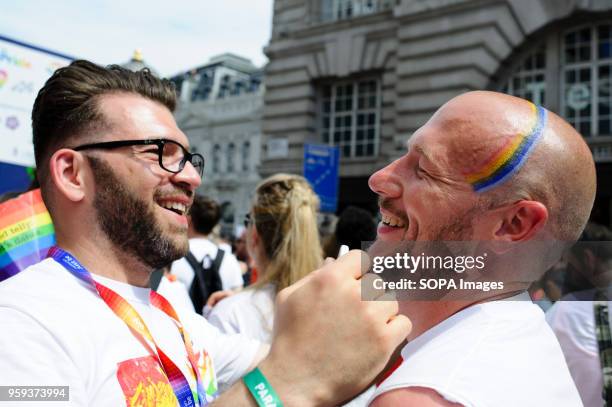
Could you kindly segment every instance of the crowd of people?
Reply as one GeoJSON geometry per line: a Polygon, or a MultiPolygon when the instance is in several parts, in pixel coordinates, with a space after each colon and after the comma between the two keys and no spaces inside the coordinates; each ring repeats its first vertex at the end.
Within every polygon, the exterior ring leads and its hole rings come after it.
{"type": "Polygon", "coordinates": [[[211,198],[197,193],[203,172],[204,157],[190,151],[188,139],[171,116],[177,99],[172,85],[146,71],[132,72],[118,66],[102,67],[87,61],[76,61],[56,71],[38,94],[32,114],[35,153],[41,192],[55,228],[57,243],[47,258],[0,283],[0,315],[4,330],[0,338],[0,385],[70,386],[69,405],[82,406],[309,405],[394,406],[600,406],[612,401],[612,338],[608,316],[612,255],[611,245],[578,244],[562,256],[554,251],[526,260],[533,264],[534,278],[528,281],[509,264],[496,266],[507,287],[476,298],[424,301],[381,293],[377,301],[362,301],[362,286],[375,277],[368,273],[369,256],[383,245],[406,241],[481,241],[510,254],[518,244],[540,241],[601,243],[612,239],[609,229],[588,223],[596,188],[593,157],[582,137],[562,118],[525,100],[495,92],[471,91],[449,100],[407,141],[405,154],[371,176],[368,186],[379,196],[379,215],[351,205],[342,209],[329,236],[318,227],[319,199],[304,177],[279,173],[259,182],[241,231],[230,244],[219,238],[220,205],[211,198]],[[353,251],[339,257],[343,244],[353,251]]]}

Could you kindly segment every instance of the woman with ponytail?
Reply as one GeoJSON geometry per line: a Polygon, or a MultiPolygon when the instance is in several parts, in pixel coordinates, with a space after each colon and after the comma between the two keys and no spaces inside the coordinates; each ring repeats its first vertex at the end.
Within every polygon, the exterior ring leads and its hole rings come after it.
{"type": "Polygon", "coordinates": [[[306,180],[301,176],[285,174],[277,174],[261,182],[256,189],[252,207],[245,219],[247,249],[258,270],[258,282],[242,292],[222,300],[214,307],[209,317],[210,322],[226,333],[241,333],[264,342],[271,342],[274,311],[274,302],[277,292],[299,280],[322,265],[322,252],[317,227],[317,214],[319,200],[306,180]]]}

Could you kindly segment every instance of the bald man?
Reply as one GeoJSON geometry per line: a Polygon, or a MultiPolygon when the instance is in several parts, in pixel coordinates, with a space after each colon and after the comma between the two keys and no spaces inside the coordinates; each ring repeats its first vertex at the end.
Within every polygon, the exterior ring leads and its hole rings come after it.
{"type": "MultiPolygon", "coordinates": [[[[579,134],[557,115],[522,99],[498,93],[478,91],[459,95],[445,104],[408,141],[406,154],[374,174],[369,181],[370,188],[378,194],[382,219],[377,235],[377,242],[416,241],[476,241],[497,244],[518,244],[534,241],[576,241],[587,222],[594,199],[596,185],[594,163],[589,149],[579,134]]],[[[377,407],[404,405],[411,406],[575,406],[582,405],[558,344],[540,309],[530,302],[526,289],[529,283],[518,277],[502,290],[492,291],[477,299],[450,301],[400,301],[400,312],[412,319],[413,329],[402,352],[404,362],[378,388],[371,405],[377,407]]],[[[542,260],[535,255],[532,260],[544,269],[553,259],[542,260]]]]}

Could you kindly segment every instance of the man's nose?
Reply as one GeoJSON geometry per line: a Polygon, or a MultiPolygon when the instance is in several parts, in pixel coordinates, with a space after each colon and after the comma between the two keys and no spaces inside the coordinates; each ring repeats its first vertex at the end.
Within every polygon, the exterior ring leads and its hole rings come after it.
{"type": "Polygon", "coordinates": [[[370,176],[368,183],[371,190],[382,197],[391,198],[401,197],[402,192],[401,181],[395,170],[397,166],[397,160],[376,172],[370,176]]]}
{"type": "Polygon", "coordinates": [[[183,169],[178,173],[174,174],[173,179],[177,182],[185,184],[190,186],[190,190],[194,191],[201,185],[202,179],[199,172],[193,165],[190,161],[187,161],[183,169]]]}

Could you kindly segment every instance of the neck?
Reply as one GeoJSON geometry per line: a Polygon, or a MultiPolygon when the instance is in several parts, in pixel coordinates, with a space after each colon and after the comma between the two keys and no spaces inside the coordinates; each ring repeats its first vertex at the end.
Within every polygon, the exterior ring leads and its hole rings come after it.
{"type": "Polygon", "coordinates": [[[61,232],[56,230],[57,245],[71,254],[92,274],[108,278],[124,283],[140,287],[149,287],[149,278],[152,270],[141,261],[135,259],[132,255],[114,247],[107,239],[99,236],[95,239],[72,239],[66,238],[61,232]]]}
{"type": "Polygon", "coordinates": [[[504,299],[518,294],[525,290],[516,290],[514,291],[507,291],[497,295],[470,301],[449,300],[427,301],[400,301],[399,310],[400,313],[407,316],[411,320],[413,328],[407,340],[412,340],[458,312],[471,306],[480,303],[504,299]]]}

